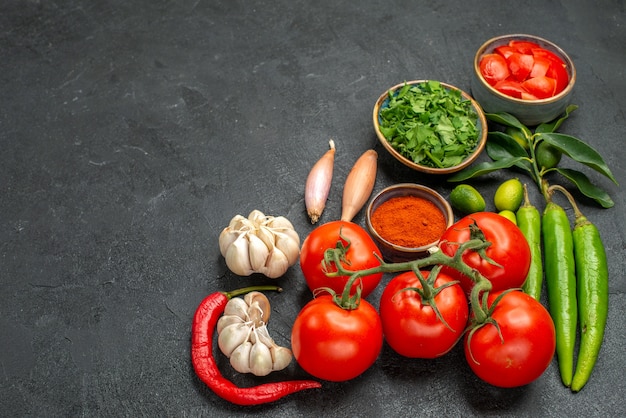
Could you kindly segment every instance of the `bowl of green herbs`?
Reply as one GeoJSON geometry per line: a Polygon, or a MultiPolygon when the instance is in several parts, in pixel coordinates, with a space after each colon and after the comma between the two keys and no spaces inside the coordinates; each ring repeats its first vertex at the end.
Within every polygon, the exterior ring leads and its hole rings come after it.
{"type": "Polygon", "coordinates": [[[386,91],[378,98],[373,111],[373,120],[375,131],[380,142],[389,153],[403,164],[415,170],[432,174],[450,174],[469,166],[478,157],[485,147],[488,131],[486,118],[479,104],[469,95],[460,89],[443,82],[432,80],[416,80],[397,84],[386,91]]]}

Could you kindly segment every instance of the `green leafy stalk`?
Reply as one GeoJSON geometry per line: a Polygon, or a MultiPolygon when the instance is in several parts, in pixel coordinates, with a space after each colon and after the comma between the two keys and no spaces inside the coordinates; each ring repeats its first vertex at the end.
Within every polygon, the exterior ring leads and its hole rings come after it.
{"type": "Polygon", "coordinates": [[[539,188],[547,202],[549,200],[546,194],[547,186],[544,185],[547,173],[557,173],[574,184],[582,194],[597,202],[601,206],[605,208],[613,207],[614,203],[606,191],[595,185],[591,181],[584,173],[573,169],[557,167],[542,167],[537,160],[537,149],[541,143],[545,143],[573,160],[586,166],[606,177],[617,185],[617,180],[600,154],[593,148],[578,138],[555,132],[561,125],[578,106],[570,105],[562,116],[551,122],[542,124],[536,127],[534,133],[513,116],[507,113],[495,113],[485,114],[488,120],[508,128],[506,132],[497,131],[489,132],[486,151],[492,161],[480,163],[469,167],[449,177],[448,181],[455,182],[463,181],[490,173],[501,169],[510,168],[526,173],[539,188]],[[510,132],[519,132],[519,137],[515,138],[510,132]],[[521,144],[519,138],[523,138],[521,144]]]}
{"type": "Polygon", "coordinates": [[[389,91],[387,100],[382,105],[378,115],[380,131],[393,147],[406,158],[418,164],[436,168],[450,167],[458,164],[474,150],[479,141],[479,132],[476,126],[478,118],[470,100],[465,99],[458,90],[449,89],[437,81],[431,80],[416,84],[405,84],[396,91],[389,91]]]}

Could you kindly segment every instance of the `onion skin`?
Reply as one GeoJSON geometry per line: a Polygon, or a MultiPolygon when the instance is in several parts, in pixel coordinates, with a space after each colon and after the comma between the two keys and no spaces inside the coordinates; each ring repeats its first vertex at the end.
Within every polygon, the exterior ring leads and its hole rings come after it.
{"type": "Polygon", "coordinates": [[[334,165],[335,147],[333,139],[329,141],[330,148],[315,164],[310,171],[306,181],[305,190],[305,205],[312,224],[317,222],[323,211],[329,194],[333,172],[334,165]]]}
{"type": "Polygon", "coordinates": [[[343,191],[341,220],[347,222],[351,222],[354,217],[360,211],[371,195],[375,183],[377,168],[377,159],[378,155],[375,150],[371,149],[364,152],[355,163],[347,177],[343,191]]]}

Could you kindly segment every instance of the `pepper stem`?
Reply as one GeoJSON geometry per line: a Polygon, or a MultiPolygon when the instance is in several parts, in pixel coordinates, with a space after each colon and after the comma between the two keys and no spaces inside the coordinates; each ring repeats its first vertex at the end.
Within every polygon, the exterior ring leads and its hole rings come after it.
{"type": "Polygon", "coordinates": [[[227,292],[220,292],[223,294],[229,299],[254,291],[271,291],[282,292],[283,290],[281,287],[273,285],[259,285],[257,286],[251,286],[234,290],[227,292]]]}
{"type": "Polygon", "coordinates": [[[552,185],[549,189],[551,193],[553,190],[557,190],[561,192],[567,199],[572,207],[574,211],[575,217],[577,219],[583,216],[583,215],[578,206],[575,200],[571,194],[567,189],[560,185],[552,185]]]}

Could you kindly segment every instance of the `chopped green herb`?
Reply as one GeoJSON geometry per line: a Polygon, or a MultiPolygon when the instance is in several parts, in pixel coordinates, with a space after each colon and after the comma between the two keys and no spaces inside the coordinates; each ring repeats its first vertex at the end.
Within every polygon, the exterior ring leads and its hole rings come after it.
{"type": "Polygon", "coordinates": [[[445,168],[459,165],[478,145],[479,135],[477,124],[478,116],[474,110],[471,101],[464,98],[458,90],[450,90],[437,81],[432,80],[412,85],[406,84],[396,91],[388,91],[389,99],[384,102],[379,113],[379,122],[381,133],[399,153],[417,164],[434,168],[445,168]]]}

